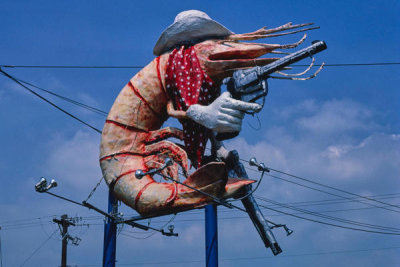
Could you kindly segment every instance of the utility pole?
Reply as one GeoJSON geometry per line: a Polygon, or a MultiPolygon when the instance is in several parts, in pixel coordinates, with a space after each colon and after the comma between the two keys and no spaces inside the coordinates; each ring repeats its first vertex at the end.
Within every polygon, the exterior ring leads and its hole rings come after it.
{"type": "Polygon", "coordinates": [[[67,267],[67,248],[68,240],[74,238],[71,238],[68,234],[68,227],[71,226],[75,226],[75,224],[69,220],[67,215],[65,214],[61,216],[61,219],[57,219],[55,218],[52,220],[59,225],[59,228],[61,225],[62,229],[61,233],[62,239],[62,252],[61,263],[61,267],[67,267]]]}
{"type": "Polygon", "coordinates": [[[218,235],[217,212],[217,206],[214,204],[210,204],[205,207],[205,221],[206,243],[206,267],[218,267],[218,235]]]}
{"type": "MultiPolygon", "coordinates": [[[[103,267],[115,267],[116,257],[116,235],[117,225],[114,219],[106,217],[106,223],[104,229],[104,234],[103,257],[103,267]]],[[[109,190],[108,203],[108,213],[114,215],[118,214],[118,203],[116,198],[111,190],[109,190]]]]}

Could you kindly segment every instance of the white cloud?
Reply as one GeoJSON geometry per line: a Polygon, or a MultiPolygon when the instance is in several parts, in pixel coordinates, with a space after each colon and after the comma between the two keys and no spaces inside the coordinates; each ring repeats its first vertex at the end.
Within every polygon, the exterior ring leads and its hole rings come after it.
{"type": "Polygon", "coordinates": [[[64,183],[76,190],[89,192],[102,176],[99,164],[99,152],[100,140],[99,135],[80,131],[79,131],[71,138],[66,140],[59,137],[52,141],[50,147],[50,153],[46,165],[47,172],[54,177],[58,177],[59,183],[64,183]]]}
{"type": "MultiPolygon", "coordinates": [[[[356,145],[344,145],[342,144],[329,146],[327,149],[320,154],[320,159],[328,164],[328,170],[334,174],[339,178],[342,177],[355,178],[362,177],[366,178],[373,177],[379,177],[381,173],[390,173],[400,167],[400,142],[397,134],[374,133],[366,138],[356,145]]],[[[393,172],[393,175],[390,175],[393,180],[395,173],[393,172]]]]}
{"type": "MultiPolygon", "coordinates": [[[[313,105],[313,111],[317,111],[310,115],[297,118],[296,122],[299,127],[306,130],[321,134],[327,134],[342,133],[351,131],[366,130],[372,130],[376,129],[378,125],[372,120],[373,112],[365,106],[350,100],[334,100],[322,103],[317,106],[313,105]]],[[[308,100],[301,105],[307,106],[308,100]]],[[[300,112],[299,114],[304,114],[304,112],[300,112]]]]}

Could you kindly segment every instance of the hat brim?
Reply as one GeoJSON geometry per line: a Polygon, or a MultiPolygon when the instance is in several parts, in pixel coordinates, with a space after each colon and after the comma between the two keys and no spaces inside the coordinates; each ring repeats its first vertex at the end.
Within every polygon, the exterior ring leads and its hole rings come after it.
{"type": "Polygon", "coordinates": [[[158,56],[172,49],[178,45],[187,43],[191,41],[225,37],[234,33],[232,32],[217,22],[216,21],[200,17],[191,17],[183,21],[178,21],[169,26],[161,35],[158,40],[153,50],[154,55],[158,56]]]}

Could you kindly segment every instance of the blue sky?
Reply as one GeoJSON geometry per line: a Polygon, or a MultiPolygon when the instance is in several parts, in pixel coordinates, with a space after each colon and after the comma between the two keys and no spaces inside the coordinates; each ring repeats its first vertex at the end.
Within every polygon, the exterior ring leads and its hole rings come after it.
{"type": "MultiPolygon", "coordinates": [[[[253,31],[263,26],[274,27],[290,21],[294,23],[314,22],[322,28],[309,33],[306,44],[315,39],[326,40],[328,49],[316,57],[319,62],[344,63],[400,62],[399,3],[395,1],[139,1],[4,1],[0,10],[1,23],[0,64],[11,65],[123,65],[144,66],[153,59],[152,50],[158,37],[181,10],[200,9],[236,33],[253,31]]],[[[247,117],[239,138],[226,143],[229,149],[237,149],[244,160],[254,156],[268,166],[359,194],[372,196],[389,194],[382,201],[399,204],[400,142],[400,102],[398,66],[326,67],[316,79],[304,82],[271,80],[266,104],[260,115],[261,126],[256,131],[257,120],[247,117]]],[[[103,219],[97,214],[80,207],[34,192],[33,185],[43,176],[56,179],[60,185],[53,192],[82,201],[101,178],[98,160],[99,135],[31,95],[11,81],[0,76],[0,118],[2,122],[0,137],[3,156],[0,160],[0,221],[4,266],[19,266],[48,238],[44,246],[27,261],[25,266],[54,266],[60,262],[61,241],[55,225],[50,222],[53,217],[66,213],[70,216],[82,216],[89,226],[71,228],[71,235],[83,238],[79,247],[69,246],[68,264],[80,266],[101,266],[102,257],[103,219]],[[28,225],[22,225],[16,220],[27,220],[28,225]]],[[[281,230],[274,231],[285,253],[275,258],[263,246],[246,214],[219,208],[219,249],[221,266],[392,266],[399,265],[399,237],[359,232],[317,224],[265,210],[268,218],[279,223],[285,223],[296,232],[288,238],[281,230]]],[[[204,266],[204,226],[202,209],[178,215],[173,223],[180,236],[176,238],[145,234],[125,226],[118,237],[117,250],[118,264],[126,264],[180,266],[204,266]]],[[[12,75],[58,93],[107,111],[122,87],[136,73],[136,69],[5,69],[12,75]]],[[[399,225],[398,213],[351,202],[342,203],[308,206],[303,208],[346,219],[391,227],[399,225]]],[[[266,176],[256,195],[284,203],[332,199],[336,198],[266,176]]],[[[105,118],[54,99],[60,105],[99,128],[103,126],[105,118]]],[[[107,188],[103,182],[90,201],[105,209],[107,200],[107,188]]],[[[295,41],[299,36],[264,40],[271,43],[285,43],[295,41]]],[[[163,217],[150,222],[155,226],[162,226],[170,217],[163,217]]],[[[120,210],[128,216],[135,213],[122,205],[120,210]]],[[[248,172],[253,178],[260,177],[256,172],[248,172]]]]}

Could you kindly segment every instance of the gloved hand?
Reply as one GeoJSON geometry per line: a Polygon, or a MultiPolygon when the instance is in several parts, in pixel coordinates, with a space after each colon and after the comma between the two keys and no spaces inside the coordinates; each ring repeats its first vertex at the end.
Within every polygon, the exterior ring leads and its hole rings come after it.
{"type": "Polygon", "coordinates": [[[198,104],[191,105],[186,112],[187,117],[209,129],[219,133],[228,132],[239,132],[241,129],[242,122],[244,115],[244,111],[259,112],[262,106],[256,103],[251,103],[238,100],[231,98],[230,92],[225,92],[217,98],[214,102],[207,106],[203,106],[198,104]]]}

